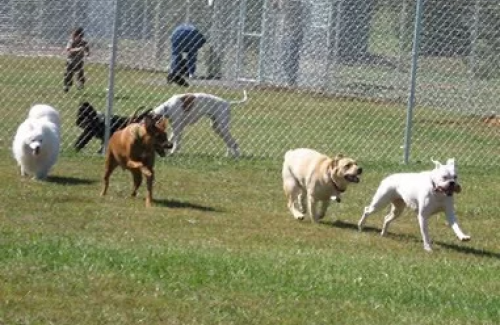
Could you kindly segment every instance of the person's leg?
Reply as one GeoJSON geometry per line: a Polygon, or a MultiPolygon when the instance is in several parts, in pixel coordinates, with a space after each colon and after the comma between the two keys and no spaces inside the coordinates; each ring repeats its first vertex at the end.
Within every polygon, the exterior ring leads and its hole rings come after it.
{"type": "Polygon", "coordinates": [[[77,71],[77,79],[78,83],[77,87],[78,89],[82,89],[84,88],[85,80],[84,70],[84,66],[83,62],[81,62],[78,64],[77,71]]]}
{"type": "Polygon", "coordinates": [[[169,82],[173,81],[175,76],[178,74],[181,67],[182,55],[182,40],[178,35],[174,35],[172,38],[171,45],[171,62],[170,71],[168,76],[168,80],[169,82]]]}
{"type": "Polygon", "coordinates": [[[74,62],[72,61],[67,61],[66,64],[66,69],[63,82],[64,88],[63,88],[65,92],[67,92],[71,86],[74,72],[74,62]]]}
{"type": "Polygon", "coordinates": [[[196,69],[197,54],[197,50],[191,50],[187,53],[187,57],[188,71],[189,77],[193,77],[195,75],[196,69]]]}

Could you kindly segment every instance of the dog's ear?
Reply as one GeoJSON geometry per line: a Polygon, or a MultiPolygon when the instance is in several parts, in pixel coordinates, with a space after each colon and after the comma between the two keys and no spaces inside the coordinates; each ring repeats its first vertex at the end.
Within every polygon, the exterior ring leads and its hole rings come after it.
{"type": "Polygon", "coordinates": [[[332,169],[338,166],[339,161],[343,158],[344,158],[344,155],[342,154],[338,154],[334,157],[333,157],[332,161],[331,166],[332,169]]]}
{"type": "MultiPolygon", "coordinates": [[[[139,114],[137,118],[138,120],[142,120],[144,117],[148,115],[151,116],[152,109],[150,108],[148,109],[147,109],[143,112],[139,114]]],[[[155,118],[153,117],[152,117],[153,119],[155,118]]]]}
{"type": "Polygon", "coordinates": [[[144,107],[140,106],[142,107],[140,107],[134,111],[132,115],[128,118],[126,125],[129,125],[130,123],[134,123],[139,121],[140,119],[138,115],[139,111],[143,109],[144,107]]]}
{"type": "Polygon", "coordinates": [[[449,158],[451,159],[448,159],[446,164],[449,165],[455,165],[455,159],[453,158],[449,158]]]}
{"type": "Polygon", "coordinates": [[[197,98],[192,94],[188,93],[181,96],[180,99],[182,101],[183,109],[185,112],[189,112],[191,109],[194,103],[195,98],[197,98]]]}
{"type": "Polygon", "coordinates": [[[166,118],[162,117],[156,121],[155,126],[163,132],[165,132],[166,128],[167,128],[168,122],[166,118]]]}
{"type": "Polygon", "coordinates": [[[441,167],[442,165],[440,162],[431,158],[431,160],[435,165],[435,167],[436,169],[441,167]]]}
{"type": "Polygon", "coordinates": [[[149,134],[153,134],[155,130],[155,122],[153,118],[148,115],[146,116],[145,116],[143,121],[147,132],[149,134]]]}

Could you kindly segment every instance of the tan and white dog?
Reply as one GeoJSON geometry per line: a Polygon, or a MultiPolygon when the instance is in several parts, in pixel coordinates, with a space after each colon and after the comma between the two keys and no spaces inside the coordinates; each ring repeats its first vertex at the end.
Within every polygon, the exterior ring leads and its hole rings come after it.
{"type": "Polygon", "coordinates": [[[358,166],[357,162],[353,159],[339,155],[333,158],[327,156],[314,150],[305,148],[300,148],[286,152],[283,165],[282,174],[284,191],[288,201],[288,207],[295,219],[302,220],[305,212],[304,205],[304,200],[307,204],[307,211],[313,222],[319,222],[324,216],[330,203],[331,197],[335,196],[340,203],[340,194],[346,190],[349,183],[357,183],[360,181],[359,176],[362,172],[362,168],[358,166]],[[317,212],[317,205],[321,201],[321,209],[317,212]]]}
{"type": "Polygon", "coordinates": [[[222,138],[228,150],[228,154],[234,157],[238,157],[240,153],[238,144],[231,134],[230,130],[231,126],[231,114],[230,105],[239,104],[246,102],[248,98],[245,90],[244,92],[244,98],[238,101],[228,101],[216,96],[205,93],[188,93],[175,95],[165,102],[153,109],[152,114],[167,117],[172,128],[172,136],[170,140],[174,146],[169,153],[174,153],[180,149],[180,145],[182,134],[184,128],[195,123],[202,117],[208,117],[211,121],[212,127],[216,134],[222,138]]]}
{"type": "Polygon", "coordinates": [[[453,194],[461,192],[461,187],[458,182],[454,159],[448,159],[446,165],[434,160],[435,167],[433,170],[416,173],[399,173],[391,175],[382,180],[369,206],[366,207],[358,225],[359,230],[361,231],[366,220],[369,215],[386,206],[391,203],[390,213],[385,216],[382,230],[380,235],[385,236],[391,222],[401,215],[406,206],[413,210],[417,211],[421,235],[423,239],[424,249],[428,251],[432,251],[428,230],[428,218],[432,215],[439,212],[445,212],[449,226],[451,227],[458,238],[462,241],[466,241],[470,240],[470,236],[464,234],[457,223],[454,208],[454,199],[453,194]]]}

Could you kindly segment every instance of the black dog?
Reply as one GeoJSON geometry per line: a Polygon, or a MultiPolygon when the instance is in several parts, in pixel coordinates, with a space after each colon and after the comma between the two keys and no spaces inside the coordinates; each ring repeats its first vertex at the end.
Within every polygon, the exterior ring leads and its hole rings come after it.
{"type": "Polygon", "coordinates": [[[188,87],[189,83],[187,82],[186,77],[188,74],[188,64],[187,60],[184,56],[181,60],[180,64],[180,68],[178,72],[174,73],[169,73],[167,77],[167,83],[172,83],[172,82],[176,83],[180,86],[188,87]]]}
{"type": "MultiPolygon", "coordinates": [[[[75,149],[78,151],[84,148],[93,137],[101,140],[101,147],[98,152],[103,152],[103,147],[105,135],[105,118],[104,114],[97,112],[93,106],[89,102],[85,102],[79,107],[75,124],[83,130],[81,134],[78,137],[74,145],[75,149]]],[[[141,121],[144,117],[150,113],[151,109],[149,109],[137,115],[141,109],[137,109],[131,117],[126,117],[115,115],[111,115],[110,126],[110,137],[115,131],[125,128],[128,124],[141,121]]]]}

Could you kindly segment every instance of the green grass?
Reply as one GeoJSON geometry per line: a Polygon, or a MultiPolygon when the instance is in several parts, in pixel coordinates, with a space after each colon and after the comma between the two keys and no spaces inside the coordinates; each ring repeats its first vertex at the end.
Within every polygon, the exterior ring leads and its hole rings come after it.
{"type": "MultiPolygon", "coordinates": [[[[71,141],[78,131],[72,124],[78,101],[88,99],[104,108],[106,67],[90,64],[87,71],[92,81],[85,92],[64,95],[60,88],[60,60],[0,57],[4,79],[0,79],[3,118],[0,122],[0,173],[3,187],[0,198],[0,324],[388,324],[497,324],[500,314],[498,270],[500,265],[500,239],[498,235],[498,171],[466,159],[471,164],[459,165],[463,193],[456,197],[457,216],[464,231],[472,236],[472,242],[460,243],[445,224],[444,216],[431,217],[430,230],[435,252],[428,254],[423,249],[414,214],[408,212],[391,226],[388,238],[378,236],[384,213],[371,216],[363,233],[356,231],[357,221],[382,177],[392,172],[428,168],[430,163],[399,165],[401,128],[404,124],[404,108],[377,103],[335,99],[304,93],[292,93],[253,89],[249,104],[234,110],[234,129],[246,156],[236,161],[222,157],[223,146],[204,123],[188,129],[181,154],[157,161],[153,208],[144,208],[144,187],[135,199],[130,198],[131,176],[118,170],[113,175],[108,197],[99,197],[104,158],[92,154],[97,144],[78,155],[71,150],[71,141]],[[363,182],[349,188],[340,204],[333,204],[320,225],[295,221],[287,211],[281,187],[280,166],[283,149],[303,144],[331,153],[343,151],[357,158],[364,169],[363,182]],[[62,110],[64,148],[48,182],[21,179],[9,149],[10,139],[30,104],[43,99],[62,110]]],[[[491,141],[491,134],[474,120],[451,114],[437,124],[428,110],[416,110],[416,159],[466,153],[491,141]],[[443,145],[442,151],[426,150],[429,145],[443,145]]],[[[141,105],[151,106],[183,89],[152,83],[162,75],[121,69],[117,74],[116,111],[129,112],[141,105]]],[[[197,88],[239,99],[241,90],[212,87],[197,88]]]]}
{"type": "Polygon", "coordinates": [[[128,198],[132,181],[127,173],[118,172],[113,175],[109,196],[99,197],[102,158],[61,157],[48,183],[19,178],[13,161],[2,151],[0,157],[9,163],[0,167],[3,178],[2,206],[0,210],[0,321],[6,324],[116,324],[157,323],[166,324],[315,324],[337,323],[382,324],[495,324],[499,316],[499,289],[500,243],[496,229],[498,206],[491,205],[499,189],[491,174],[468,168],[462,168],[462,184],[466,190],[457,199],[457,211],[462,227],[473,236],[470,243],[458,243],[440,215],[429,222],[435,250],[431,255],[423,250],[414,215],[409,212],[394,224],[387,239],[378,236],[382,215],[378,214],[369,219],[367,232],[360,233],[354,228],[362,210],[381,177],[395,169],[416,170],[421,166],[364,165],[366,173],[361,184],[352,186],[345,195],[343,203],[332,205],[325,220],[319,225],[295,221],[287,211],[281,189],[279,163],[266,160],[245,160],[237,161],[181,155],[169,158],[158,165],[154,208],[144,209],[144,187],[137,199],[128,198]]]}

